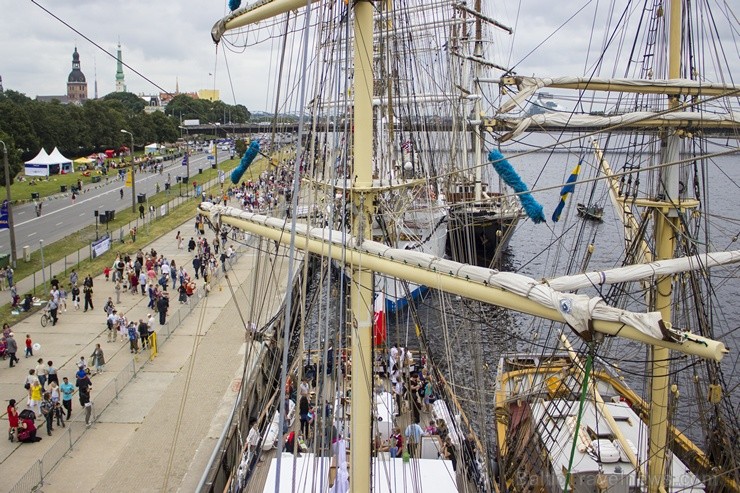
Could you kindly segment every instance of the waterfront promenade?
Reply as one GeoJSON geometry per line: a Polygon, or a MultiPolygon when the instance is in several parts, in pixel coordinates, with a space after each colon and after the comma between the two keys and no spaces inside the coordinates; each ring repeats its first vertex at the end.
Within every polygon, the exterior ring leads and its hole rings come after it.
{"type": "MultiPolygon", "coordinates": [[[[56,326],[41,327],[38,313],[12,327],[20,349],[27,333],[42,346],[39,355],[26,359],[19,349],[20,362],[16,368],[8,368],[8,360],[0,368],[0,397],[3,402],[15,397],[19,411],[25,407],[26,399],[22,382],[39,357],[53,360],[61,378],[67,376],[74,383],[75,364],[82,355],[88,360],[96,343],[101,344],[107,361],[104,373],[92,377],[93,424],[86,428],[77,396],[73,400],[73,420],[64,428],[55,427],[52,437],[48,437],[42,420],[37,421],[41,443],[21,444],[0,440],[0,491],[31,491],[43,476],[42,490],[46,492],[93,491],[194,491],[227,419],[240,386],[246,354],[255,354],[245,341],[245,320],[263,324],[275,313],[284,297],[285,285],[274,280],[286,278],[279,272],[254,279],[250,275],[258,258],[253,247],[239,246],[237,258],[228,269],[232,289],[223,277],[213,281],[210,294],[205,298],[202,282],[189,304],[181,305],[170,286],[170,308],[167,325],[157,327],[160,354],[150,362],[148,350],[136,355],[130,353],[127,341],[108,343],[103,306],[109,296],[115,298],[112,282],[106,282],[102,274],[94,279],[95,309],[91,312],[75,311],[69,305],[56,326]],[[268,292],[271,306],[250,307],[251,292],[268,292]]],[[[180,226],[149,245],[128,244],[115,247],[116,251],[155,250],[192,272],[192,254],[176,248],[175,233],[181,230],[187,241],[194,233],[192,221],[180,226]]],[[[124,292],[117,308],[124,311],[129,319],[138,320],[152,311],[147,308],[148,297],[124,292]]],[[[273,266],[280,271],[287,267],[273,266]]]]}

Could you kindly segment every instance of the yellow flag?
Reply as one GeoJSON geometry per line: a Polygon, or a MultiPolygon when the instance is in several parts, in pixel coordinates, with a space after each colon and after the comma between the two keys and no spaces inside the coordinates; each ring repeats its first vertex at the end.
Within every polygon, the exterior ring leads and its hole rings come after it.
{"type": "Polygon", "coordinates": [[[126,174],[125,187],[131,187],[132,185],[132,180],[131,173],[129,170],[126,174]]]}

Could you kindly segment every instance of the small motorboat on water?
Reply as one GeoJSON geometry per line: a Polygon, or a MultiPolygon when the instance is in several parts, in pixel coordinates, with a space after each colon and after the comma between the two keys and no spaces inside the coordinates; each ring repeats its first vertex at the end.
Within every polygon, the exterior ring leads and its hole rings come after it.
{"type": "Polygon", "coordinates": [[[577,211],[578,215],[587,219],[598,221],[602,221],[604,208],[602,207],[594,205],[586,205],[578,202],[577,207],[577,211]]]}

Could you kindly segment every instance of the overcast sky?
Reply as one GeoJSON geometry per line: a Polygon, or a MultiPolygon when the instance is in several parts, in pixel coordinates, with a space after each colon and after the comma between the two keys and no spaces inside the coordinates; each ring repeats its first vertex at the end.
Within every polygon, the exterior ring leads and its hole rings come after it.
{"type": "MultiPolygon", "coordinates": [[[[177,79],[181,92],[215,88],[221,90],[221,99],[230,104],[243,104],[253,111],[268,109],[268,69],[271,45],[266,43],[239,54],[227,52],[229,79],[222,49],[218,53],[210,38],[210,29],[215,22],[228,12],[227,0],[182,0],[174,2],[131,0],[123,2],[106,2],[98,0],[36,0],[43,6],[106,50],[114,55],[119,39],[123,50],[123,60],[149,79],[154,85],[124,66],[125,79],[129,93],[159,94],[160,88],[174,93],[177,79]]],[[[81,68],[87,79],[89,97],[93,97],[96,74],[99,97],[112,92],[115,86],[116,61],[29,0],[0,0],[3,22],[0,31],[0,74],[5,88],[21,92],[29,96],[66,94],[66,81],[71,68],[72,53],[76,45],[80,54],[81,68]]],[[[599,2],[581,1],[524,0],[523,2],[494,2],[496,19],[517,29],[514,37],[498,31],[490,58],[502,65],[516,65],[519,74],[571,75],[584,73],[584,54],[593,31],[592,42],[598,46],[603,40],[604,18],[593,20],[593,7],[599,2]],[[532,55],[525,58],[525,54],[548,37],[548,41],[532,55]],[[586,6],[579,15],[571,17],[581,6],[586,6]],[[562,24],[567,24],[563,30],[556,30],[562,24]]],[[[729,44],[726,48],[731,65],[738,66],[737,45],[729,44]]],[[[720,14],[718,24],[726,23],[724,15],[720,14]]]]}

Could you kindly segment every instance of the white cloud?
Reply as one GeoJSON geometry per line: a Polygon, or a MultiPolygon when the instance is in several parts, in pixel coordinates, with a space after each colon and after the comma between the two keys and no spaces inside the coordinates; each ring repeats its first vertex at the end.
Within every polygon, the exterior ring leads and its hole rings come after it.
{"type": "MultiPolygon", "coordinates": [[[[275,38],[236,53],[227,49],[228,73],[221,46],[218,55],[210,37],[210,30],[215,22],[228,12],[226,0],[182,0],[175,2],[132,0],[124,2],[104,2],[89,0],[66,1],[36,0],[42,5],[113,54],[120,39],[124,61],[165,90],[174,92],[176,79],[182,92],[214,87],[221,91],[222,101],[247,105],[252,110],[272,109],[273,103],[269,102],[279,45],[275,38]]],[[[593,14],[600,2],[530,0],[516,4],[484,1],[485,13],[516,29],[514,37],[499,31],[490,54],[498,64],[516,65],[516,72],[525,75],[573,75],[585,73],[584,62],[588,50],[592,62],[603,43],[608,22],[616,23],[621,11],[593,14]],[[574,11],[585,6],[583,10],[571,19],[574,11]]],[[[71,70],[71,56],[76,45],[80,54],[82,69],[88,81],[89,95],[93,95],[96,66],[99,96],[114,91],[116,62],[97,48],[30,1],[0,0],[0,10],[3,14],[3,27],[0,31],[0,74],[5,88],[22,92],[29,96],[66,94],[66,78],[71,70]]],[[[157,93],[160,89],[124,67],[128,90],[135,93],[157,93]]],[[[738,70],[737,48],[732,39],[730,30],[724,29],[720,34],[727,39],[726,52],[733,69],[738,70]]],[[[720,5],[714,13],[721,30],[727,23],[726,5],[720,5]]],[[[289,55],[294,69],[301,57],[295,51],[289,55]]],[[[277,27],[271,35],[278,36],[277,27]]]]}

